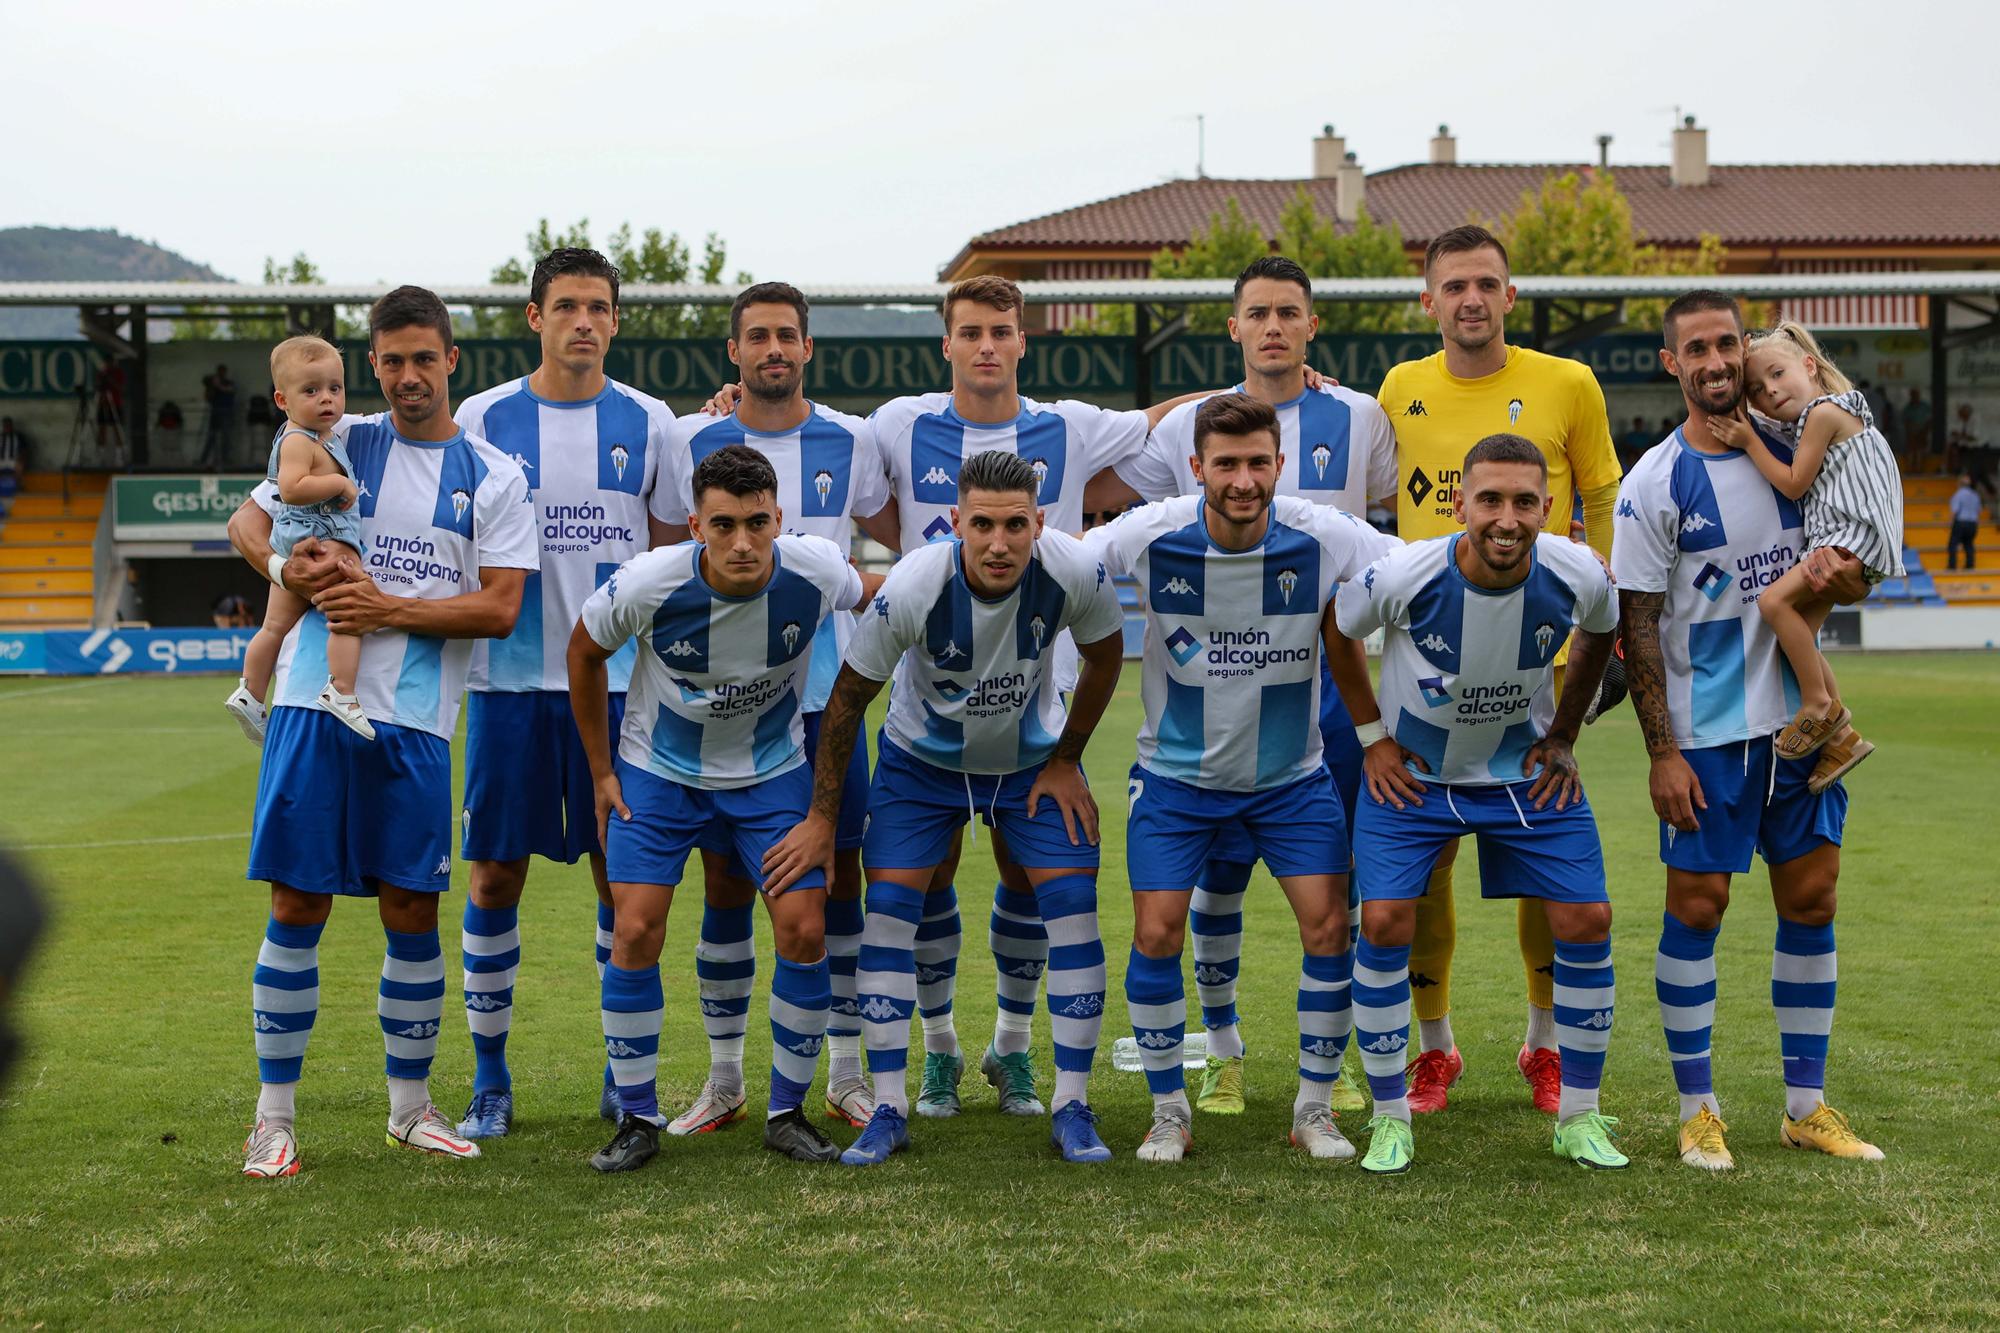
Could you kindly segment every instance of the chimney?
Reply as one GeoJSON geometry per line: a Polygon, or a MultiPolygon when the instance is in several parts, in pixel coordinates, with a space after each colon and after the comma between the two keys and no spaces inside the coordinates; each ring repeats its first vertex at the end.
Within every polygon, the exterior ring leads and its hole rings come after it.
{"type": "Polygon", "coordinates": [[[1335,179],[1335,214],[1338,221],[1351,223],[1357,221],[1364,200],[1365,188],[1365,173],[1353,152],[1346,152],[1335,179]]]}
{"type": "Polygon", "coordinates": [[[1710,177],[1706,138],[1707,130],[1697,127],[1694,115],[1688,115],[1683,118],[1683,124],[1672,132],[1672,149],[1671,182],[1675,187],[1708,185],[1710,177]]]}
{"type": "Polygon", "coordinates": [[[1613,135],[1606,133],[1602,133],[1596,136],[1596,142],[1598,149],[1598,168],[1603,169],[1608,169],[1609,164],[1608,160],[1609,150],[1613,140],[1613,135]]]}
{"type": "Polygon", "coordinates": [[[1331,124],[1323,126],[1323,134],[1313,141],[1313,178],[1319,180],[1333,179],[1337,177],[1345,155],[1345,139],[1336,135],[1331,124]]]}
{"type": "Polygon", "coordinates": [[[1448,125],[1440,124],[1437,129],[1437,133],[1429,142],[1429,160],[1432,165],[1456,165],[1456,149],[1455,138],[1450,134],[1448,125]]]}

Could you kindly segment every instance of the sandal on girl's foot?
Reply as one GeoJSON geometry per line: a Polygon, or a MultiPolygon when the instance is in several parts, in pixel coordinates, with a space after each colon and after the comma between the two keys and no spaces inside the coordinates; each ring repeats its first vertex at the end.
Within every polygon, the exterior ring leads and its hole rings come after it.
{"type": "Polygon", "coordinates": [[[1777,736],[1775,746],[1778,758],[1792,760],[1801,759],[1816,752],[1851,721],[1851,712],[1836,700],[1828,713],[1823,717],[1815,716],[1803,709],[1777,736]]]}

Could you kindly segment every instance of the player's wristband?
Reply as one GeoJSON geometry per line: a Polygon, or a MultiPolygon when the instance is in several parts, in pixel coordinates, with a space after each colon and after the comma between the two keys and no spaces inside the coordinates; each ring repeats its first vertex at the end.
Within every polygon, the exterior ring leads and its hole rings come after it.
{"type": "Polygon", "coordinates": [[[267,576],[272,583],[280,588],[284,587],[283,572],[288,558],[275,552],[268,557],[266,565],[267,576]]]}
{"type": "Polygon", "coordinates": [[[1377,720],[1363,724],[1357,724],[1354,729],[1357,740],[1362,748],[1366,749],[1387,736],[1386,728],[1379,718],[1377,720]]]}

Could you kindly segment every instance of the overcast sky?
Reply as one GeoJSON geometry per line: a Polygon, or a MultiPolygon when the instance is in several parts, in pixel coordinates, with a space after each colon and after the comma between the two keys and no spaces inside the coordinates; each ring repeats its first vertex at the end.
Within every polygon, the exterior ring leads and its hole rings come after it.
{"type": "Polygon", "coordinates": [[[1452,125],[1462,161],[1588,161],[1598,132],[1613,133],[1612,162],[1663,163],[1676,106],[1708,126],[1714,162],[2000,161],[2000,21],[1987,3],[1678,4],[1280,4],[1018,0],[1009,5],[822,3],[690,7],[674,3],[421,5],[413,3],[0,3],[0,96],[10,114],[0,149],[0,225],[114,226],[242,279],[256,279],[265,256],[307,252],[333,281],[482,282],[537,218],[590,219],[600,239],[621,221],[727,240],[732,268],[804,282],[925,281],[978,231],[1195,172],[1197,112],[1206,115],[1206,171],[1216,177],[1298,177],[1310,172],[1310,139],[1331,120],[1370,170],[1423,159],[1436,124],[1452,125]]]}

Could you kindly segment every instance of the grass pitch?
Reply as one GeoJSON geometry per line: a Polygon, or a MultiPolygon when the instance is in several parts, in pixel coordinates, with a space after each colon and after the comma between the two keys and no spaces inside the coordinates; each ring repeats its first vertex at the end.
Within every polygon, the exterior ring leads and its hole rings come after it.
{"type": "MultiPolygon", "coordinates": [[[[1767,998],[1773,914],[1761,869],[1741,878],[1721,943],[1716,1068],[1739,1170],[1719,1179],[1680,1166],[1673,1152],[1675,1100],[1650,981],[1663,884],[1635,720],[1624,710],[1591,729],[1580,748],[1611,871],[1620,1002],[1604,1093],[1634,1167],[1602,1176],[1557,1160],[1513,1066],[1525,1006],[1510,905],[1477,900],[1472,857],[1461,858],[1454,1024],[1468,1066],[1445,1114],[1419,1119],[1415,1170],[1391,1181],[1308,1161],[1288,1146],[1297,943],[1283,899],[1260,873],[1249,904],[1243,991],[1251,1111],[1236,1119],[1196,1116],[1196,1155],[1178,1169],[1142,1166],[1130,1156],[1149,1114],[1142,1077],[1109,1069],[1108,1044],[1126,1030],[1121,986],[1130,922],[1117,803],[1139,716],[1135,672],[1103,725],[1089,765],[1108,804],[1102,906],[1113,994],[1092,1097],[1118,1160],[1097,1169],[1063,1166],[1047,1146],[1047,1122],[1003,1118],[973,1071],[960,1119],[915,1124],[912,1152],[874,1171],[800,1167],[762,1152],[754,1123],[668,1146],[646,1171],[603,1179],[584,1164],[607,1135],[594,1113],[601,1065],[587,872],[536,862],[522,913],[524,951],[511,1052],[520,1122],[476,1164],[426,1159],[383,1145],[382,1047],[373,1009],[382,938],[370,904],[339,903],[322,945],[322,1004],[299,1101],[304,1173],[288,1182],[245,1182],[235,1172],[255,1093],[247,988],[268,899],[241,876],[257,758],[220,709],[219,679],[0,680],[0,835],[38,870],[59,917],[16,1008],[32,1043],[0,1106],[0,1324],[240,1326],[1078,1326],[1315,1326],[1375,1317],[1412,1327],[1978,1325],[2000,1323],[2000,1103],[1997,1099],[1995,796],[2000,780],[1993,654],[1844,656],[1839,671],[1860,724],[1883,747],[1853,781],[1839,930],[1843,977],[1830,1063],[1832,1098],[1889,1157],[1873,1166],[1781,1150],[1777,1040],[1767,998]]],[[[662,1102],[691,1097],[706,1067],[691,974],[699,902],[690,889],[669,922],[662,1102]]],[[[984,931],[993,877],[983,835],[959,874],[966,946],[957,999],[960,1036],[975,1064],[994,1012],[984,931]]],[[[463,897],[463,866],[443,911],[451,995],[432,1089],[448,1114],[462,1109],[471,1072],[452,938],[463,897]]],[[[765,948],[747,1055],[754,1099],[763,1089],[765,948]]],[[[1036,1025],[1045,1096],[1050,1070],[1045,1016],[1036,1025]]]]}

